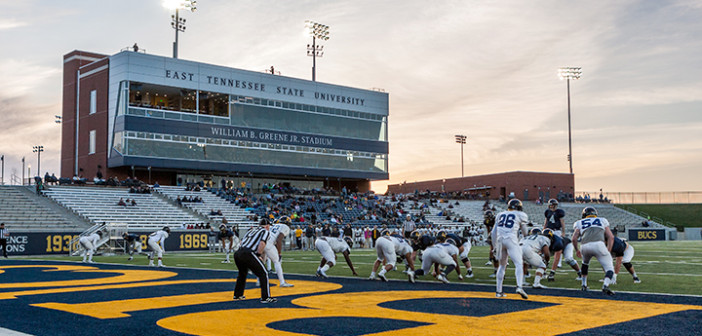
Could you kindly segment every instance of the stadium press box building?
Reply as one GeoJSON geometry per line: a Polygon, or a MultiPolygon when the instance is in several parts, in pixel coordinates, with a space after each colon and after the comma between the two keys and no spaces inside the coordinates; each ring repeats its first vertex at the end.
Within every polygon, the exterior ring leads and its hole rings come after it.
{"type": "Polygon", "coordinates": [[[254,187],[262,183],[285,183],[305,187],[348,188],[361,191],[369,190],[370,181],[388,179],[388,93],[359,89],[136,52],[124,51],[110,56],[74,50],[64,56],[61,177],[79,175],[92,180],[99,170],[106,177],[117,176],[121,179],[134,175],[145,182],[150,178],[164,185],[211,179],[217,186],[224,179],[245,182],[254,187]]]}

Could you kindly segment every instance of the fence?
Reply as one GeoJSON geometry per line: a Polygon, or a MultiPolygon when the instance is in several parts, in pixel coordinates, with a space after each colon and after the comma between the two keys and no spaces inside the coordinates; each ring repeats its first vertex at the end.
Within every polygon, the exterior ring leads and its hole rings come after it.
{"type": "Polygon", "coordinates": [[[576,197],[586,197],[595,202],[606,199],[609,203],[626,204],[685,204],[702,203],[702,191],[690,191],[668,192],[602,192],[598,191],[594,192],[581,191],[576,193],[576,197]]]}

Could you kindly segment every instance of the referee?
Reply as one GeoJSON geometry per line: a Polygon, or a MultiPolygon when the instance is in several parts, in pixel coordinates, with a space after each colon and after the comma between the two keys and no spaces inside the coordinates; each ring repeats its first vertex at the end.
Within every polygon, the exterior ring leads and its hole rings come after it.
{"type": "Polygon", "coordinates": [[[7,240],[9,236],[9,231],[5,228],[5,224],[4,223],[0,223],[0,245],[2,248],[3,256],[8,259],[7,252],[7,240]]]}
{"type": "Polygon", "coordinates": [[[268,276],[261,257],[267,241],[269,237],[270,222],[266,219],[261,219],[258,228],[249,230],[243,239],[239,248],[234,254],[235,263],[238,269],[238,275],[234,292],[234,300],[241,300],[245,299],[244,292],[249,270],[259,278],[261,291],[261,303],[270,303],[277,302],[276,298],[270,297],[270,293],[268,276]]]}

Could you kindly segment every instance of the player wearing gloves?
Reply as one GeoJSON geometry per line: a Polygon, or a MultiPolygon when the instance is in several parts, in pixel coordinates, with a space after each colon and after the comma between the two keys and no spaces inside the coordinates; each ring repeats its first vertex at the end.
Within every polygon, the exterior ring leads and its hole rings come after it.
{"type": "Polygon", "coordinates": [[[147,244],[152,251],[149,255],[149,266],[154,266],[154,255],[156,255],[158,259],[158,267],[165,267],[162,262],[162,258],[164,251],[165,253],[164,247],[165,241],[169,236],[170,232],[170,228],[166,226],[162,229],[150,234],[148,239],[147,244]]]}

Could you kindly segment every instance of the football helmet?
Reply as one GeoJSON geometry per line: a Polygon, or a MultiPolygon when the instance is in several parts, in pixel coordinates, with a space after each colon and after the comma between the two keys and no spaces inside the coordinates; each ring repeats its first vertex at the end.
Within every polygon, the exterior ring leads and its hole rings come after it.
{"type": "Polygon", "coordinates": [[[548,207],[550,208],[553,207],[554,209],[558,207],[559,203],[556,199],[549,199],[548,203],[548,207]]]}
{"type": "Polygon", "coordinates": [[[380,236],[388,236],[390,235],[390,231],[386,229],[384,229],[380,231],[380,236]]]}
{"type": "Polygon", "coordinates": [[[533,228],[529,230],[528,234],[530,235],[534,235],[541,234],[541,229],[537,228],[533,228]]]}
{"type": "Polygon", "coordinates": [[[164,226],[162,230],[170,234],[171,230],[170,229],[168,226],[164,226]]]}
{"type": "Polygon", "coordinates": [[[447,232],[443,230],[442,230],[438,232],[437,233],[436,238],[439,242],[443,242],[445,241],[447,236],[447,232]]]}
{"type": "Polygon", "coordinates": [[[424,235],[419,238],[419,245],[421,249],[425,249],[430,246],[434,244],[434,237],[428,235],[424,235]]]}
{"type": "Polygon", "coordinates": [[[349,237],[347,236],[343,238],[345,242],[350,246],[348,247],[352,247],[353,245],[353,240],[349,237]]]}
{"type": "Polygon", "coordinates": [[[510,200],[508,203],[508,209],[513,210],[523,211],[523,206],[522,202],[518,199],[515,198],[515,199],[510,200]]]}
{"type": "Polygon", "coordinates": [[[545,229],[544,231],[543,229],[542,235],[546,236],[547,237],[551,240],[553,240],[554,235],[554,231],[551,229],[545,229]]]}
{"type": "Polygon", "coordinates": [[[487,218],[494,218],[495,216],[493,211],[491,210],[486,210],[484,213],[484,217],[487,218]]]}
{"type": "Polygon", "coordinates": [[[420,236],[420,235],[419,231],[415,230],[410,233],[410,237],[409,238],[413,240],[418,240],[420,236]]]}
{"type": "Polygon", "coordinates": [[[458,243],[453,240],[455,239],[451,238],[447,238],[445,242],[458,247],[458,243]]]}
{"type": "Polygon", "coordinates": [[[582,211],[582,218],[593,217],[597,217],[598,214],[596,209],[593,207],[585,207],[582,211]]]}
{"type": "Polygon", "coordinates": [[[222,224],[224,223],[220,224],[219,229],[221,231],[225,231],[227,228],[226,224],[222,224]]]}
{"type": "Polygon", "coordinates": [[[103,232],[101,231],[96,231],[96,232],[101,238],[103,236],[103,232]]]}

